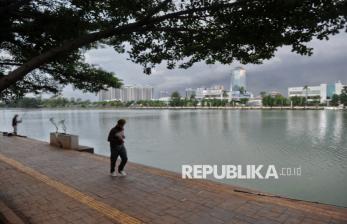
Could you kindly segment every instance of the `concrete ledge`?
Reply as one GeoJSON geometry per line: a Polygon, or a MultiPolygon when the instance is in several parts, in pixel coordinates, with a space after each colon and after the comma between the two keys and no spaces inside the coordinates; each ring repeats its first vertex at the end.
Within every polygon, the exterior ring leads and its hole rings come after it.
{"type": "Polygon", "coordinates": [[[24,224],[23,220],[18,217],[15,213],[2,202],[0,200],[0,223],[5,224],[24,224]]]}
{"type": "Polygon", "coordinates": [[[94,151],[94,148],[87,146],[85,146],[79,145],[78,148],[74,149],[77,151],[82,152],[92,153],[93,155],[94,151]]]}
{"type": "Polygon", "coordinates": [[[52,132],[51,134],[50,132],[50,144],[64,149],[77,149],[78,147],[79,140],[77,135],[66,134],[62,133],[56,133],[52,132]]]}

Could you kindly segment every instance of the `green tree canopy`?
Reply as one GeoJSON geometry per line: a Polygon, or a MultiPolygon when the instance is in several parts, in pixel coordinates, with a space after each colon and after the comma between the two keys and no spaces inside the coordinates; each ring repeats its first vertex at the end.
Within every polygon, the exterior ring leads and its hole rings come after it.
{"type": "Polygon", "coordinates": [[[324,39],[346,27],[346,0],[266,0],[262,1],[246,0],[130,0],[2,0],[0,6],[0,97],[4,99],[25,94],[29,92],[59,92],[64,85],[71,84],[78,89],[95,92],[108,86],[119,87],[122,82],[112,74],[94,65],[86,63],[84,56],[85,51],[105,45],[111,46],[119,53],[127,53],[132,62],[142,65],[146,74],[150,74],[153,67],[165,61],[168,69],[178,68],[187,68],[200,61],[211,63],[219,62],[223,64],[229,64],[236,60],[244,64],[251,63],[259,63],[274,56],[276,49],[285,45],[291,46],[294,52],[304,55],[311,55],[313,50],[304,44],[315,38],[324,39]]]}
{"type": "Polygon", "coordinates": [[[330,104],[333,106],[338,106],[339,104],[340,98],[339,100],[339,95],[335,94],[333,94],[330,104]]]}
{"type": "Polygon", "coordinates": [[[181,97],[178,91],[174,91],[171,95],[171,99],[180,99],[181,97]]]}
{"type": "Polygon", "coordinates": [[[242,85],[239,90],[240,94],[242,94],[243,95],[246,91],[244,87],[242,85]]]}
{"type": "Polygon", "coordinates": [[[181,97],[178,91],[176,91],[172,93],[171,96],[170,102],[170,106],[184,106],[182,105],[183,101],[181,99],[181,97]]]}
{"type": "Polygon", "coordinates": [[[344,105],[345,106],[347,106],[347,86],[344,86],[341,93],[339,97],[340,99],[340,103],[344,105]]]}

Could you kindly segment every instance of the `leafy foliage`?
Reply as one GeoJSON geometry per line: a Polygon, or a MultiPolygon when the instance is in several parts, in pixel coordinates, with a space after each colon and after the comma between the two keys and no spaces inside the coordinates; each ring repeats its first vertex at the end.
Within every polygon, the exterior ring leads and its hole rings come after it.
{"type": "Polygon", "coordinates": [[[182,102],[181,97],[179,93],[179,92],[176,91],[171,94],[170,106],[183,106],[183,100],[182,102]]]}
{"type": "Polygon", "coordinates": [[[236,60],[242,63],[259,63],[274,56],[276,49],[285,45],[291,46],[293,52],[304,55],[311,55],[313,50],[304,44],[315,38],[325,39],[346,27],[346,14],[347,4],[345,0],[266,0],[262,1],[244,0],[182,0],[178,1],[172,0],[65,0],[6,0],[0,2],[0,97],[6,99],[32,92],[48,92],[59,93],[64,85],[71,84],[78,89],[95,92],[106,87],[119,87],[121,82],[113,73],[105,71],[98,67],[87,63],[84,57],[85,51],[106,45],[111,46],[119,53],[128,53],[130,60],[143,66],[145,74],[150,74],[153,67],[162,62],[166,63],[168,69],[178,68],[187,68],[198,62],[229,64],[236,60]]]}
{"type": "Polygon", "coordinates": [[[140,100],[142,101],[137,101],[136,104],[136,106],[154,107],[163,107],[168,105],[165,102],[157,100],[140,100]]]}
{"type": "Polygon", "coordinates": [[[335,93],[332,97],[330,104],[333,106],[338,106],[339,105],[339,101],[340,99],[339,95],[336,94],[335,93]]]}
{"type": "Polygon", "coordinates": [[[344,86],[341,93],[339,97],[340,101],[340,103],[344,105],[346,108],[347,104],[347,86],[344,86]]]}
{"type": "MultiPolygon", "coordinates": [[[[264,95],[262,98],[262,102],[263,106],[268,106],[272,107],[273,106],[286,106],[290,105],[290,101],[285,97],[281,95],[277,95],[273,96],[269,95],[264,95]]],[[[292,104],[296,106],[299,105],[295,100],[295,104],[292,104]]],[[[293,101],[294,103],[294,100],[293,101]]],[[[301,104],[301,101],[300,102],[301,104]]]]}

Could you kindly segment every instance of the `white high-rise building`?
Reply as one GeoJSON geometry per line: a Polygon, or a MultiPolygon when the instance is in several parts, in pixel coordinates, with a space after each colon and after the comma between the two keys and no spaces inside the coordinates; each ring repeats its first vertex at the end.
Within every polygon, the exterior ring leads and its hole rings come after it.
{"type": "Polygon", "coordinates": [[[150,86],[132,86],[128,85],[130,86],[124,86],[120,88],[108,88],[108,90],[102,90],[98,93],[100,102],[101,101],[107,101],[118,100],[124,102],[132,101],[147,100],[153,100],[154,88],[150,86]]]}

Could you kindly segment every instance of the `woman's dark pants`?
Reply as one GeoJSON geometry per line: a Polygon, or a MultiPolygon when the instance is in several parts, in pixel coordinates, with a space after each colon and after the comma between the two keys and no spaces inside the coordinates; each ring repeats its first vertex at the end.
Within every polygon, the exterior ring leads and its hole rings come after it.
{"type": "Polygon", "coordinates": [[[123,145],[119,145],[111,147],[111,158],[110,156],[111,163],[111,167],[110,171],[112,174],[115,170],[115,165],[119,155],[121,159],[121,162],[118,167],[118,172],[123,171],[124,168],[126,164],[128,159],[127,156],[126,148],[124,147],[124,143],[123,145]]]}

